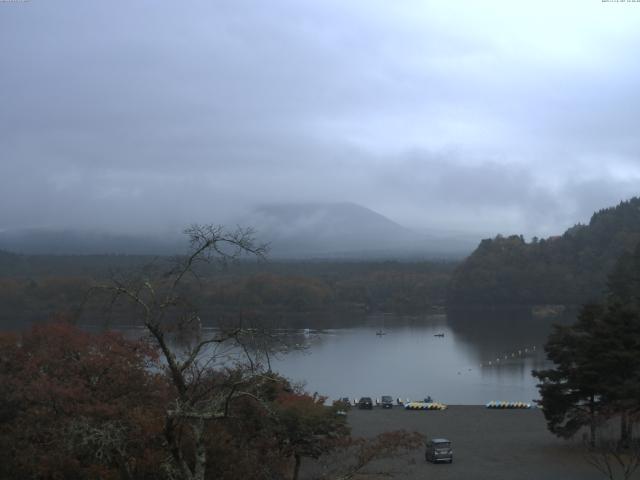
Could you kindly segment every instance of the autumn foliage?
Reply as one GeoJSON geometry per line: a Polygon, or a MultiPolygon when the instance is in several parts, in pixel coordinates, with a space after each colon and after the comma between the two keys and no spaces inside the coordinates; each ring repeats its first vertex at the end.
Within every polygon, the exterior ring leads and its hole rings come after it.
{"type": "Polygon", "coordinates": [[[162,460],[161,442],[162,410],[166,402],[167,390],[161,375],[153,370],[157,356],[144,342],[127,340],[115,333],[90,334],[64,323],[36,327],[22,335],[0,335],[0,473],[1,478],[152,478],[162,460]]]}
{"type": "MultiPolygon", "coordinates": [[[[91,334],[61,321],[36,327],[20,335],[0,334],[0,478],[49,479],[125,479],[216,480],[297,478],[303,457],[317,458],[352,445],[344,415],[338,415],[337,406],[327,407],[323,397],[308,395],[271,370],[270,355],[284,348],[269,329],[245,327],[242,316],[230,325],[223,321],[213,330],[203,328],[200,305],[207,296],[193,292],[204,266],[217,259],[225,264],[248,254],[263,259],[265,247],[254,243],[251,229],[239,227],[233,231],[214,225],[194,225],[185,230],[190,246],[190,253],[161,265],[151,264],[135,272],[112,276],[108,282],[94,284],[85,297],[86,301],[106,300],[111,312],[139,326],[146,340],[129,340],[116,333],[91,334]]],[[[323,290],[317,281],[303,279],[272,290],[273,278],[249,282],[249,290],[273,298],[277,292],[296,291],[292,305],[304,310],[325,300],[323,290]]],[[[373,454],[361,457],[367,462],[386,449],[377,447],[373,454]]]]}
{"type": "MultiPolygon", "coordinates": [[[[22,334],[0,334],[0,478],[128,479],[163,478],[169,457],[166,435],[167,416],[175,404],[177,396],[164,367],[160,364],[156,350],[144,341],[131,341],[114,332],[90,334],[65,322],[37,326],[22,334]]],[[[349,435],[344,418],[336,416],[334,408],[324,406],[324,398],[306,394],[293,388],[286,379],[272,373],[260,381],[241,385],[248,394],[231,402],[226,417],[206,423],[207,477],[221,479],[291,477],[302,457],[318,457],[337,446],[336,441],[349,435]]],[[[244,373],[236,368],[209,372],[199,380],[199,395],[226,388],[231,383],[238,385],[244,373]]],[[[195,448],[188,427],[178,424],[176,432],[181,449],[187,454],[195,448]]]]}

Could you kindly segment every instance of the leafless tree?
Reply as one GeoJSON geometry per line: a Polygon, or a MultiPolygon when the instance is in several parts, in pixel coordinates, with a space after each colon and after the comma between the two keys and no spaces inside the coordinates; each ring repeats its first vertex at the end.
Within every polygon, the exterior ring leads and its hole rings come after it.
{"type": "MultiPolygon", "coordinates": [[[[373,463],[383,459],[395,457],[402,453],[410,452],[424,445],[424,436],[416,432],[409,432],[401,430],[382,433],[372,438],[367,439],[361,438],[351,438],[345,439],[344,446],[333,455],[324,459],[324,471],[317,480],[349,480],[360,474],[373,463]]],[[[391,476],[386,470],[383,475],[391,476]]]]}
{"type": "Polygon", "coordinates": [[[201,265],[214,261],[226,263],[247,255],[262,259],[266,253],[266,245],[256,245],[253,230],[240,228],[230,231],[220,226],[206,225],[194,225],[185,231],[190,243],[189,255],[173,259],[171,267],[163,271],[157,267],[145,269],[136,275],[126,275],[95,287],[92,291],[108,292],[111,306],[123,301],[133,308],[133,314],[159,350],[175,393],[175,398],[166,412],[164,435],[170,455],[164,470],[170,478],[185,480],[204,480],[207,461],[205,434],[207,422],[228,417],[230,402],[239,397],[256,397],[257,385],[269,380],[268,371],[260,367],[263,359],[269,366],[269,353],[266,348],[265,336],[268,332],[237,323],[205,331],[198,312],[186,283],[200,282],[201,265]],[[176,347],[175,335],[188,333],[189,337],[180,349],[176,347]],[[185,451],[182,440],[187,430],[192,448],[185,451]],[[241,354],[243,360],[241,368],[232,358],[241,354]],[[225,376],[215,375],[222,368],[228,370],[225,376]]]}
{"type": "Polygon", "coordinates": [[[602,439],[594,445],[590,442],[585,442],[585,460],[610,480],[627,480],[631,478],[635,472],[640,466],[640,444],[639,440],[631,441],[627,446],[623,446],[618,440],[612,440],[602,439]]]}

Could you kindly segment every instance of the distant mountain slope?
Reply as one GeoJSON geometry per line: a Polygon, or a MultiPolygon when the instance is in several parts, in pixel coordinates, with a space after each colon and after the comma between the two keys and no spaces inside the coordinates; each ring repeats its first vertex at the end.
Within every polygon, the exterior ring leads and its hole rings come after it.
{"type": "Polygon", "coordinates": [[[635,197],[614,207],[603,209],[593,215],[588,225],[577,225],[567,230],[563,235],[528,243],[520,236],[498,237],[491,239],[483,240],[477,248],[455,271],[449,289],[448,302],[452,305],[522,305],[545,304],[577,304],[600,298],[605,288],[607,276],[620,256],[633,250],[640,240],[640,198],[635,197]]]}
{"type": "Polygon", "coordinates": [[[170,238],[161,236],[146,236],[66,229],[67,230],[41,229],[20,229],[5,231],[0,231],[0,249],[23,254],[85,255],[106,254],[155,255],[171,255],[184,251],[186,243],[178,234],[170,238]]]}
{"type": "MultiPolygon", "coordinates": [[[[255,228],[258,241],[270,243],[269,257],[276,258],[369,259],[461,258],[470,253],[477,240],[473,237],[449,235],[426,235],[415,232],[366,207],[351,203],[317,203],[313,204],[284,204],[263,206],[229,224],[231,228],[236,224],[255,228]]],[[[95,231],[64,229],[57,230],[40,228],[0,231],[0,249],[23,254],[88,255],[115,254],[142,255],[171,255],[184,252],[187,246],[186,238],[178,233],[161,235],[144,235],[122,234],[95,231]]]]}
{"type": "Polygon", "coordinates": [[[7,273],[14,274],[20,271],[20,270],[23,265],[23,258],[19,255],[6,251],[0,250],[0,276],[7,273]]]}
{"type": "Polygon", "coordinates": [[[452,256],[460,256],[469,251],[469,247],[453,242],[440,240],[416,233],[402,226],[382,215],[365,207],[351,203],[315,203],[311,204],[288,204],[261,206],[253,211],[242,223],[256,227],[259,238],[271,244],[271,255],[278,257],[340,257],[361,258],[365,257],[452,256]]]}

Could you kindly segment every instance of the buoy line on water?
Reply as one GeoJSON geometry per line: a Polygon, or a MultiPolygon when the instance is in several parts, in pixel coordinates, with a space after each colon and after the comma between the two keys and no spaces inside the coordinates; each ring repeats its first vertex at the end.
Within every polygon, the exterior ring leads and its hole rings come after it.
{"type": "Polygon", "coordinates": [[[511,359],[518,358],[537,352],[537,346],[535,345],[531,347],[526,347],[516,350],[511,351],[507,353],[501,354],[496,356],[496,358],[482,363],[481,362],[480,367],[488,367],[500,365],[500,361],[501,362],[507,361],[511,359]]]}

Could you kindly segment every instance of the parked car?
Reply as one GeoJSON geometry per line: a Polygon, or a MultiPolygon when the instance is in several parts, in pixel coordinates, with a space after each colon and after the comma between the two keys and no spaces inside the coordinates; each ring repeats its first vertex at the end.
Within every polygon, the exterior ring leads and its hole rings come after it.
{"type": "Polygon", "coordinates": [[[358,408],[361,409],[372,409],[373,407],[373,403],[371,397],[362,397],[358,402],[358,408]]]}
{"type": "Polygon", "coordinates": [[[384,409],[389,409],[393,408],[393,399],[392,397],[387,395],[383,395],[381,398],[381,407],[384,409]]]}
{"type": "Polygon", "coordinates": [[[434,438],[426,441],[426,446],[425,457],[426,461],[435,463],[440,462],[445,462],[452,463],[453,459],[453,453],[451,441],[443,438],[434,438]]]}

